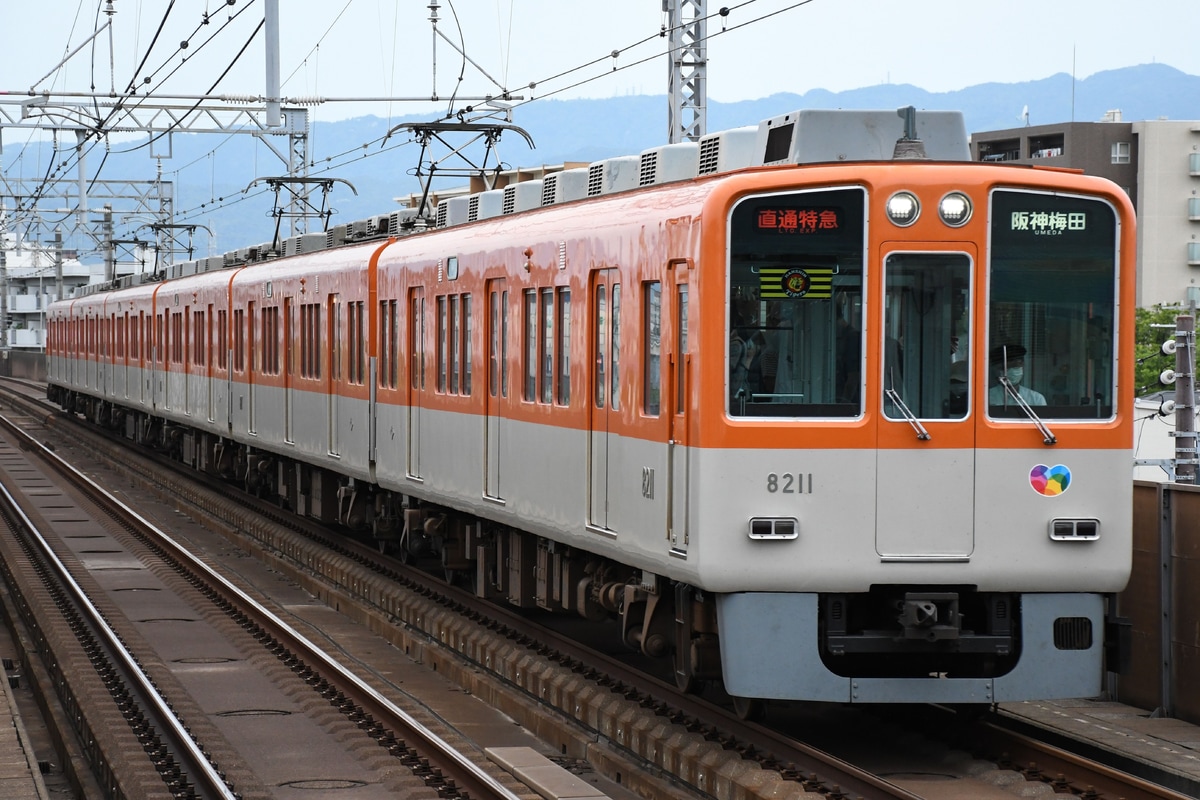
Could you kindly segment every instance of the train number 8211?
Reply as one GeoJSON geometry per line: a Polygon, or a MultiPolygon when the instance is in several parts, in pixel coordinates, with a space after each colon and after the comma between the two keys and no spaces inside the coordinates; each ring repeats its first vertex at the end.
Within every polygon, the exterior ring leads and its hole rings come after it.
{"type": "Polygon", "coordinates": [[[766,475],[766,487],[769,493],[800,494],[811,494],[813,490],[812,485],[812,473],[779,473],[771,472],[766,475]]]}

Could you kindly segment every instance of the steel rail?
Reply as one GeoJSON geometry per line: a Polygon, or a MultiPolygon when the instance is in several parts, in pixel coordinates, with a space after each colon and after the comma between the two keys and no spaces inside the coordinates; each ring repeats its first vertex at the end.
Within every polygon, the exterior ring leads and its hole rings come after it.
{"type": "Polygon", "coordinates": [[[522,800],[515,794],[439,736],[373,688],[355,674],[277,616],[207,565],[174,539],[25,432],[18,429],[6,418],[0,416],[0,422],[17,431],[40,456],[53,463],[78,487],[110,508],[124,524],[143,533],[185,569],[203,578],[226,602],[237,608],[314,669],[322,673],[325,679],[343,689],[346,696],[381,723],[420,744],[421,756],[428,756],[429,763],[454,781],[459,790],[469,792],[473,798],[496,798],[500,800],[522,800]]]}
{"type": "MultiPolygon", "coordinates": [[[[53,573],[53,577],[66,591],[70,602],[81,616],[111,662],[129,685],[160,734],[168,741],[182,772],[190,777],[194,787],[203,797],[221,800],[237,800],[238,796],[228,785],[155,686],[153,682],[55,552],[35,522],[25,513],[16,497],[0,483],[0,498],[28,537],[36,554],[53,573]]],[[[50,452],[17,427],[6,417],[0,415],[0,423],[27,442],[38,447],[44,453],[50,452]]]]}

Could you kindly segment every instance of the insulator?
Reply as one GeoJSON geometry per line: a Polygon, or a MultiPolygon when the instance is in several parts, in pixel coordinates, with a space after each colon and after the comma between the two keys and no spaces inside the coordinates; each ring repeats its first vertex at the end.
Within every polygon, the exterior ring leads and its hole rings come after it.
{"type": "Polygon", "coordinates": [[[1168,339],[1161,344],[1161,353],[1168,355],[1173,355],[1177,349],[1177,342],[1173,339],[1168,339]]]}
{"type": "Polygon", "coordinates": [[[1161,372],[1159,376],[1159,382],[1164,385],[1172,385],[1176,380],[1176,372],[1172,369],[1166,369],[1161,372]]]}

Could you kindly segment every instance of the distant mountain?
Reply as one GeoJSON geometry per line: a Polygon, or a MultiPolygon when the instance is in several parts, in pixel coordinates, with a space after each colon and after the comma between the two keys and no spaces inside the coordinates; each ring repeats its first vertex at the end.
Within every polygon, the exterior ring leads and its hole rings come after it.
{"type": "MultiPolygon", "coordinates": [[[[910,85],[887,84],[835,93],[820,89],[732,103],[709,101],[707,113],[708,132],[756,124],[762,119],[803,108],[897,108],[911,104],[919,109],[963,111],[968,133],[1021,126],[1021,110],[1028,106],[1030,125],[1100,120],[1108,110],[1120,109],[1126,121],[1164,118],[1200,120],[1200,78],[1161,64],[1149,64],[1098,73],[1080,81],[1065,73],[1026,83],[989,83],[936,94],[910,85]]],[[[241,195],[253,179],[285,174],[285,165],[254,137],[176,134],[172,159],[163,162],[163,178],[174,181],[177,222],[204,223],[216,233],[213,253],[270,240],[274,230],[273,196],[259,183],[252,198],[241,195]]],[[[662,95],[620,97],[596,100],[543,100],[516,108],[513,122],[529,133],[537,148],[531,151],[519,135],[510,132],[501,137],[497,152],[506,166],[532,167],[634,154],[667,142],[667,98],[662,95]]],[[[369,116],[340,121],[314,123],[309,142],[312,176],[337,177],[354,185],[357,195],[340,183],[334,185],[328,200],[337,213],[331,224],[347,222],[395,209],[394,198],[420,190],[413,173],[420,148],[401,132],[381,147],[380,140],[395,124],[429,121],[430,116],[412,116],[390,119],[369,116]]],[[[144,148],[114,146],[106,159],[90,155],[89,164],[104,163],[104,179],[149,179],[155,169],[144,148]]],[[[10,143],[2,153],[6,177],[44,174],[50,148],[24,154],[10,143]]],[[[209,254],[202,232],[198,234],[199,256],[209,254]]],[[[437,186],[462,185],[463,179],[444,179],[437,186]]],[[[124,239],[128,231],[118,227],[117,236],[124,239]]],[[[444,156],[444,148],[426,155],[444,156]]],[[[288,236],[288,222],[283,220],[283,234],[288,236]]]]}

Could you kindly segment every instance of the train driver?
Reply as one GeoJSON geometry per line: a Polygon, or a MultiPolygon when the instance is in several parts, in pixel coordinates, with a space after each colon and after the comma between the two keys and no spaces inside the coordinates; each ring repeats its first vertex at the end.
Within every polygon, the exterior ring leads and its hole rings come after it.
{"type": "Polygon", "coordinates": [[[1043,406],[1047,404],[1044,395],[1022,384],[1024,376],[1024,360],[1027,350],[1021,345],[1015,344],[997,346],[990,353],[990,365],[993,385],[989,388],[989,404],[993,406],[1004,406],[1013,401],[1004,386],[999,383],[999,377],[1005,376],[1023,400],[1030,406],[1043,406]]]}

